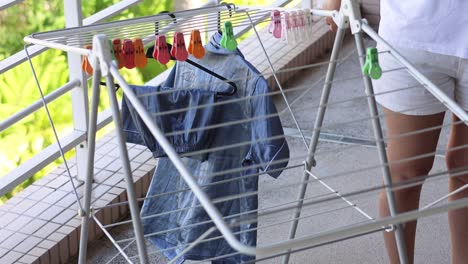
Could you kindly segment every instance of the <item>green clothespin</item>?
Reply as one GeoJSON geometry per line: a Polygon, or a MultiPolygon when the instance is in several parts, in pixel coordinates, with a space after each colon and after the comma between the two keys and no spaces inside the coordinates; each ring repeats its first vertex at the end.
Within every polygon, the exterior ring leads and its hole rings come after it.
{"type": "Polygon", "coordinates": [[[379,79],[382,75],[382,70],[379,64],[378,57],[378,52],[377,48],[367,48],[366,55],[366,59],[365,64],[362,70],[364,75],[369,76],[373,79],[379,79]]]}
{"type": "Polygon", "coordinates": [[[220,42],[221,46],[227,49],[227,50],[234,51],[237,47],[237,42],[234,36],[231,22],[228,21],[224,23],[224,31],[220,42]]]}

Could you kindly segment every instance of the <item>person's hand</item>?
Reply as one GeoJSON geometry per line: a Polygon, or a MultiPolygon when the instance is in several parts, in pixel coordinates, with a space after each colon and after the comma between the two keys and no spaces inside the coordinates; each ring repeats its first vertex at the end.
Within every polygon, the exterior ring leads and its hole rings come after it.
{"type": "MultiPolygon", "coordinates": [[[[323,9],[328,10],[337,10],[339,9],[341,4],[341,0],[325,0],[323,7],[323,9]]],[[[326,22],[329,26],[330,24],[330,30],[334,32],[338,31],[337,30],[337,26],[333,20],[332,17],[326,17],[326,22]]]]}

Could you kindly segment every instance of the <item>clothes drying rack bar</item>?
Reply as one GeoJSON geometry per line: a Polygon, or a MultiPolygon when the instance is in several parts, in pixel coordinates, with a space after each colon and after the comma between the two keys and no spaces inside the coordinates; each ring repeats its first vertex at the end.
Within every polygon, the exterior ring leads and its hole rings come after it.
{"type": "MultiPolygon", "coordinates": [[[[241,254],[266,257],[283,256],[282,264],[289,263],[289,254],[300,250],[339,240],[388,229],[390,226],[395,228],[400,259],[400,263],[407,263],[405,247],[400,224],[408,221],[462,207],[468,204],[466,199],[435,207],[431,204],[420,211],[396,214],[393,191],[421,182],[396,185],[391,183],[383,136],[380,121],[382,116],[378,114],[372,84],[368,76],[355,76],[342,80],[334,80],[334,74],[339,61],[338,57],[342,46],[345,29],[350,26],[356,42],[358,56],[362,66],[364,59],[364,45],[362,37],[363,32],[386,47],[390,53],[402,64],[402,68],[392,69],[387,71],[407,70],[430,92],[465,123],[468,124],[468,115],[458,104],[448,97],[434,84],[420,73],[416,68],[380,37],[360,16],[356,0],[344,0],[339,11],[310,10],[312,15],[332,17],[339,28],[332,51],[331,59],[327,62],[297,67],[289,70],[296,70],[328,64],[329,68],[324,81],[324,86],[317,116],[308,145],[285,94],[292,91],[284,90],[276,75],[282,71],[276,70],[256,29],[253,19],[263,17],[273,10],[266,8],[238,7],[228,4],[210,7],[159,15],[41,33],[33,34],[24,38],[26,42],[40,45],[88,57],[94,69],[94,78],[99,81],[101,76],[105,77],[109,94],[128,194],[128,202],[111,205],[115,206],[130,205],[131,220],[109,225],[102,224],[95,216],[94,219],[129,262],[137,258],[142,263],[148,263],[148,254],[144,240],[128,155],[121,130],[122,126],[113,82],[117,82],[152,134],[163,148],[188,187],[177,192],[192,191],[214,225],[192,243],[188,244],[178,257],[198,244],[208,240],[225,239],[231,247],[241,254]],[[269,225],[291,223],[289,235],[287,240],[263,246],[251,247],[240,242],[231,228],[241,222],[232,220],[237,216],[222,216],[215,205],[219,202],[257,194],[251,193],[223,197],[217,200],[210,199],[192,173],[187,168],[182,160],[159,127],[152,120],[152,114],[145,109],[138,97],[120,74],[110,55],[109,39],[121,36],[125,38],[142,38],[147,43],[154,40],[154,34],[169,34],[177,30],[187,32],[204,24],[209,24],[205,31],[214,31],[219,29],[220,20],[232,21],[234,27],[251,25],[254,31],[280,90],[262,96],[282,95],[298,131],[309,153],[294,159],[305,163],[291,165],[287,169],[300,169],[303,174],[303,179],[285,187],[299,187],[298,198],[271,208],[264,208],[244,214],[254,213],[259,217],[267,216],[278,212],[288,211],[293,213],[292,218],[269,225]],[[326,109],[331,105],[345,102],[327,102],[333,82],[344,81],[362,77],[367,95],[357,98],[367,100],[371,117],[366,119],[372,121],[375,139],[371,141],[378,148],[379,160],[377,164],[364,169],[382,169],[385,183],[383,187],[368,188],[352,193],[339,193],[324,181],[351,173],[363,172],[363,169],[318,178],[312,170],[316,165],[317,145],[320,137],[324,130],[323,122],[326,109]],[[346,206],[325,210],[322,215],[339,210],[354,209],[367,218],[365,222],[313,235],[296,238],[298,222],[312,215],[301,215],[303,208],[332,201],[344,201],[346,206]],[[377,220],[361,209],[349,199],[357,195],[363,195],[380,190],[385,188],[389,202],[391,216],[377,220]],[[133,223],[135,239],[116,240],[111,238],[106,229],[117,225],[133,223]],[[315,182],[322,185],[331,193],[310,198],[305,197],[308,185],[315,182]],[[135,240],[137,245],[139,255],[127,257],[123,251],[135,240]],[[83,49],[83,45],[93,43],[93,50],[83,49]],[[221,235],[213,238],[207,237],[215,231],[219,231],[221,235]],[[117,244],[130,242],[124,248],[117,244]],[[155,23],[160,24],[156,33],[155,23]],[[189,21],[190,26],[184,25],[189,21]]],[[[87,228],[93,211],[104,207],[91,209],[91,193],[94,174],[93,170],[97,111],[100,88],[98,82],[92,82],[93,100],[88,134],[89,148],[84,197],[84,208],[80,213],[82,217],[82,226],[79,263],[86,263],[87,228]]],[[[252,99],[248,96],[244,98],[233,98],[232,102],[252,99]]],[[[366,120],[353,120],[339,125],[365,121],[366,120]]],[[[259,177],[265,172],[245,176],[248,177],[259,177]]],[[[448,171],[431,178],[448,175],[448,171]]],[[[256,218],[242,221],[257,222],[256,218]]],[[[188,131],[176,131],[172,134],[183,133],[188,131]]],[[[152,199],[157,197],[147,197],[139,200],[152,199]]],[[[208,107],[203,104],[194,108],[208,107]]],[[[163,112],[156,115],[172,114],[163,112]]],[[[174,111],[187,111],[188,108],[174,111]]],[[[239,122],[252,122],[246,119],[239,122]]],[[[458,174],[451,172],[452,176],[458,174]]],[[[222,124],[228,126],[234,124],[222,124]]]]}

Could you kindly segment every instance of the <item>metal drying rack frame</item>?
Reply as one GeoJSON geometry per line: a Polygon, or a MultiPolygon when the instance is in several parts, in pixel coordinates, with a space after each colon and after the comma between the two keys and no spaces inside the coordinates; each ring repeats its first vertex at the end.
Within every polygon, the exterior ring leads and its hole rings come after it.
{"type": "MultiPolygon", "coordinates": [[[[362,34],[365,33],[388,49],[399,62],[406,67],[410,74],[423,84],[425,88],[465,123],[468,124],[468,114],[386,42],[361,18],[358,0],[343,0],[340,9],[335,11],[311,10],[311,15],[330,17],[336,22],[338,28],[323,89],[318,113],[312,134],[307,158],[304,162],[304,173],[290,231],[288,240],[260,247],[253,247],[242,244],[236,237],[211,200],[202,189],[157,125],[152,122],[150,115],[140,102],[135,94],[121,75],[112,59],[108,37],[100,32],[121,26],[138,25],[144,23],[153,23],[168,19],[168,13],[159,15],[41,33],[33,34],[24,38],[25,42],[56,49],[88,57],[94,71],[92,87],[93,92],[88,131],[89,150],[88,154],[83,206],[79,213],[82,217],[80,244],[79,263],[85,263],[89,221],[92,214],[91,201],[96,128],[100,89],[99,82],[101,77],[105,77],[112,111],[126,185],[131,216],[137,244],[140,263],[148,263],[148,257],[136,198],[128,155],[122,130],[122,123],[115,91],[114,78],[120,86],[153,135],[165,151],[177,170],[216,226],[207,231],[206,235],[218,230],[233,249],[245,255],[284,255],[282,264],[288,263],[290,253],[293,249],[309,247],[358,235],[387,229],[391,226],[395,228],[397,244],[401,263],[408,263],[401,225],[402,223],[422,217],[466,206],[468,202],[464,199],[441,206],[401,214],[397,214],[391,185],[390,171],[387,165],[382,167],[391,216],[370,222],[295,239],[297,227],[304,202],[304,198],[310,176],[319,179],[311,173],[312,167],[316,166],[315,154],[338,59],[339,52],[342,46],[345,30],[349,27],[354,36],[361,66],[364,64],[365,49],[362,34]],[[93,50],[84,49],[80,39],[81,34],[92,35],[93,50]]],[[[251,10],[247,7],[234,7],[225,5],[175,12],[178,19],[189,19],[195,16],[211,13],[215,14],[224,11],[231,13],[245,13],[261,45],[277,83],[282,91],[278,78],[249,14],[251,10]]],[[[370,77],[362,75],[372,120],[372,124],[381,164],[388,164],[380,121],[376,117],[378,112],[370,77]]],[[[165,28],[160,28],[161,32],[169,32],[174,24],[168,23],[165,28]]],[[[122,249],[116,245],[120,252],[125,256],[122,249]]],[[[147,36],[146,41],[151,40],[151,36],[147,36]]]]}

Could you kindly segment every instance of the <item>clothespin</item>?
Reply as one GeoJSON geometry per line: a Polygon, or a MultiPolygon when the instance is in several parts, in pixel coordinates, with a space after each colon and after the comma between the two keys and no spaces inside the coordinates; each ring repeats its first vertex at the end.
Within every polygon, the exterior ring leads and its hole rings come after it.
{"type": "Polygon", "coordinates": [[[281,14],[280,11],[276,10],[274,10],[273,12],[272,10],[271,19],[272,19],[271,23],[272,29],[271,27],[271,32],[275,38],[276,38],[280,39],[282,34],[281,18],[281,14]]]}
{"type": "Polygon", "coordinates": [[[186,49],[184,37],[183,33],[179,32],[175,32],[173,39],[173,45],[171,51],[171,55],[177,59],[175,60],[182,61],[186,61],[188,57],[188,53],[186,49]]]}
{"type": "Polygon", "coordinates": [[[227,49],[227,50],[234,51],[237,47],[237,42],[234,36],[233,32],[232,23],[228,21],[224,23],[224,30],[223,35],[220,42],[221,46],[227,49]]]}
{"type": "Polygon", "coordinates": [[[296,43],[298,41],[300,33],[299,35],[298,32],[298,15],[296,11],[292,11],[290,16],[291,22],[291,30],[293,37],[294,35],[293,42],[296,43]]]}
{"type": "Polygon", "coordinates": [[[297,23],[297,14],[295,11],[291,11],[288,16],[289,21],[289,25],[287,39],[288,44],[295,44],[297,41],[296,31],[297,23]]]}
{"type": "Polygon", "coordinates": [[[120,39],[114,39],[112,42],[113,52],[114,50],[114,55],[117,61],[117,65],[120,70],[125,64],[125,60],[123,54],[122,48],[122,44],[120,39]]]}
{"type": "MultiPolygon", "coordinates": [[[[82,68],[87,74],[92,75],[93,75],[93,69],[91,63],[89,61],[87,56],[83,56],[82,63],[82,68]]],[[[85,48],[91,50],[92,50],[92,46],[90,45],[86,45],[85,48]]]]}
{"type": "Polygon", "coordinates": [[[167,64],[170,60],[170,56],[166,40],[166,37],[163,35],[157,35],[156,38],[155,43],[154,50],[152,55],[154,59],[158,61],[162,64],[167,64]]]}
{"type": "Polygon", "coordinates": [[[270,22],[268,26],[268,32],[271,34],[273,34],[274,22],[274,11],[271,11],[270,16],[270,22]]]}
{"type": "Polygon", "coordinates": [[[202,44],[202,42],[200,32],[199,30],[192,30],[191,35],[190,41],[188,49],[188,52],[198,59],[201,59],[205,54],[205,50],[202,44]]]}
{"type": "Polygon", "coordinates": [[[288,38],[290,33],[291,24],[290,26],[290,16],[289,12],[283,12],[283,14],[281,17],[281,24],[282,28],[281,39],[283,42],[288,42],[288,38]]]}
{"type": "Polygon", "coordinates": [[[297,12],[296,27],[296,33],[299,40],[304,40],[305,38],[305,20],[304,13],[302,10],[298,10],[297,12]]]}
{"type": "Polygon", "coordinates": [[[313,19],[311,14],[311,10],[307,8],[304,9],[305,26],[304,30],[306,38],[309,39],[312,37],[312,31],[313,19]]]}
{"type": "Polygon", "coordinates": [[[123,45],[123,55],[125,63],[124,65],[127,69],[131,69],[135,68],[135,50],[131,39],[125,39],[123,45]]]}
{"type": "Polygon", "coordinates": [[[379,79],[382,75],[382,70],[379,64],[378,57],[378,52],[377,48],[367,48],[366,53],[366,60],[362,71],[364,75],[369,76],[373,79],[379,79]]]}
{"type": "Polygon", "coordinates": [[[145,67],[147,63],[147,59],[145,53],[144,46],[142,40],[138,38],[137,38],[133,40],[133,44],[135,52],[135,63],[136,67],[140,68],[144,68],[145,67]]]}

